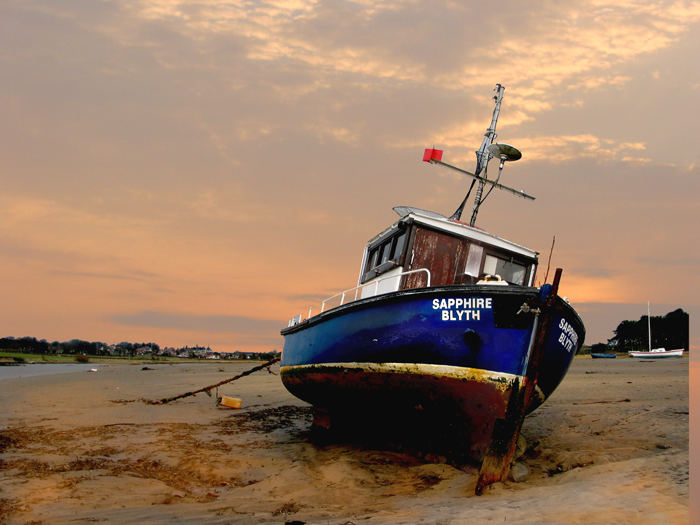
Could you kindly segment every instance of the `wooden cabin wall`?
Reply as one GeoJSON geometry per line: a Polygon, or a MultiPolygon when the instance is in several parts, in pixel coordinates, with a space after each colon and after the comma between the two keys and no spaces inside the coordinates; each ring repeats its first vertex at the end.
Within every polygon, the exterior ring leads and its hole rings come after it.
{"type": "MultiPolygon", "coordinates": [[[[461,276],[466,263],[468,241],[430,229],[416,226],[413,233],[412,245],[407,254],[407,270],[426,268],[430,270],[431,276],[431,286],[455,284],[461,276]],[[413,260],[410,264],[412,253],[413,251],[413,260]]],[[[422,287],[426,285],[426,273],[420,272],[404,277],[400,289],[422,287]]]]}

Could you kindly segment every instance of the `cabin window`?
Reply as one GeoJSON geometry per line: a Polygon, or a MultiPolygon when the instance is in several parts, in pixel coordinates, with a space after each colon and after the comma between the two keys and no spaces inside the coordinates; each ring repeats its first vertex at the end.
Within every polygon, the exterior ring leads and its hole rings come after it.
{"type": "Polygon", "coordinates": [[[470,244],[469,249],[465,271],[466,274],[476,278],[480,277],[479,276],[483,251],[483,247],[475,244],[470,244]]]}
{"type": "Polygon", "coordinates": [[[397,260],[401,257],[406,237],[406,231],[402,232],[402,233],[395,237],[393,245],[392,253],[391,258],[393,260],[397,260]]]}
{"type": "Polygon", "coordinates": [[[380,254],[381,254],[379,258],[380,262],[379,264],[383,264],[385,263],[389,260],[391,253],[391,243],[392,242],[388,241],[381,246],[380,250],[380,254]]]}
{"type": "Polygon", "coordinates": [[[367,269],[369,269],[374,268],[377,264],[376,265],[377,256],[379,249],[375,248],[370,251],[367,264],[367,269]]]}
{"type": "Polygon", "coordinates": [[[370,249],[365,270],[365,275],[363,280],[368,280],[400,264],[400,261],[406,241],[407,232],[405,230],[400,232],[394,232],[394,234],[385,239],[378,245],[370,249]]]}
{"type": "Polygon", "coordinates": [[[526,266],[517,263],[510,260],[503,259],[490,255],[486,255],[484,262],[483,274],[498,275],[504,280],[510,283],[523,286],[527,270],[526,266]]]}

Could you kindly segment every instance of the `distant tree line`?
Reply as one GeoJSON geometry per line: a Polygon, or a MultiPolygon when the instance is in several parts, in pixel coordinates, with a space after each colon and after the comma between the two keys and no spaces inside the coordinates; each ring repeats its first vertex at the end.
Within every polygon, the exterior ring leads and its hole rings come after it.
{"type": "Polygon", "coordinates": [[[275,350],[267,352],[243,352],[237,351],[232,353],[220,352],[213,352],[210,347],[199,346],[176,348],[161,348],[158,344],[151,342],[142,343],[122,342],[115,344],[109,344],[101,342],[92,342],[76,339],[65,342],[49,342],[44,339],[38,340],[34,337],[5,337],[0,339],[0,350],[31,354],[76,355],[103,356],[134,357],[140,355],[164,356],[196,358],[253,359],[261,359],[268,360],[281,354],[275,350]]]}
{"type": "MultiPolygon", "coordinates": [[[[680,308],[661,316],[652,316],[650,321],[651,331],[651,348],[681,349],[689,350],[689,314],[680,308]]],[[[649,318],[645,314],[638,321],[626,320],[621,322],[613,332],[614,336],[605,343],[596,343],[589,348],[591,352],[600,352],[611,351],[623,353],[632,350],[643,350],[649,347],[649,318]]]]}
{"type": "Polygon", "coordinates": [[[76,339],[64,342],[49,342],[44,339],[38,340],[34,337],[23,337],[19,338],[9,337],[0,338],[0,349],[24,353],[47,354],[65,354],[76,355],[81,354],[99,356],[105,355],[134,356],[137,348],[151,347],[154,353],[161,349],[157,343],[141,343],[121,342],[113,346],[102,342],[92,342],[76,339]]]}

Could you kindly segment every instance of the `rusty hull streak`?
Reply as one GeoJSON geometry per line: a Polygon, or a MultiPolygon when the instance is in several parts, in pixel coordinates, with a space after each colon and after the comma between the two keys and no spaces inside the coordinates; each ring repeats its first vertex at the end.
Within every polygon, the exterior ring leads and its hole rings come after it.
{"type": "Polygon", "coordinates": [[[507,405],[513,387],[523,381],[520,376],[470,368],[441,365],[402,363],[325,363],[319,364],[281,367],[281,377],[287,389],[296,396],[331,414],[357,413],[361,411],[394,413],[400,410],[423,410],[448,423],[460,425],[468,442],[468,455],[478,462],[484,457],[490,443],[495,421],[506,416],[507,405]]]}
{"type": "Polygon", "coordinates": [[[492,438],[483,460],[475,490],[475,495],[481,495],[485,487],[495,482],[504,480],[509,472],[514,457],[517,441],[528,406],[535,395],[540,364],[544,355],[545,342],[552,317],[552,307],[556,300],[562,272],[562,268],[557,268],[548,297],[538,305],[544,312],[538,316],[538,324],[531,347],[532,351],[528,359],[526,373],[522,383],[516,381],[507,402],[507,409],[505,418],[499,418],[495,423],[492,438]]]}

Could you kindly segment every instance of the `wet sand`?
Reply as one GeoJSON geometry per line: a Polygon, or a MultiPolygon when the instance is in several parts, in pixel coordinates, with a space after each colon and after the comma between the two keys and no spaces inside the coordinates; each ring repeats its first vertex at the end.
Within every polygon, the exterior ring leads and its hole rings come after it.
{"type": "Polygon", "coordinates": [[[526,418],[522,433],[529,446],[517,463],[530,473],[525,481],[509,481],[490,486],[481,497],[473,496],[479,466],[455,463],[438,454],[399,446],[367,446],[352,440],[321,445],[313,442],[309,432],[311,408],[286,392],[277,376],[261,371],[220,388],[219,394],[243,398],[243,410],[217,408],[214,399],[202,394],[157,407],[130,400],[167,397],[218,382],[255,365],[247,363],[152,365],[107,365],[94,372],[85,371],[0,380],[0,523],[170,523],[447,524],[479,523],[626,524],[688,523],[688,360],[596,360],[577,358],[560,387],[542,407],[526,418]]]}

